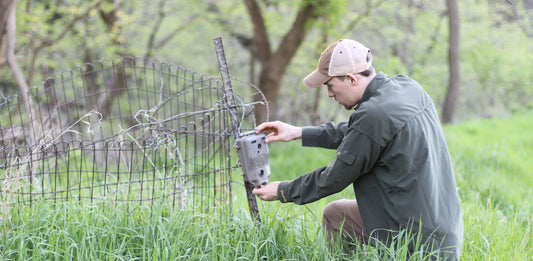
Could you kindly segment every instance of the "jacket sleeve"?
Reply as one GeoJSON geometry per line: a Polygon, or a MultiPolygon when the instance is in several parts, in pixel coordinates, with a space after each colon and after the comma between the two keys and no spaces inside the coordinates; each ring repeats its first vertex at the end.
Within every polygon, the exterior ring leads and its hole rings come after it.
{"type": "Polygon", "coordinates": [[[336,126],[331,122],[330,122],[317,127],[304,127],[302,130],[302,146],[313,147],[318,147],[332,149],[337,149],[341,142],[346,132],[348,124],[347,122],[342,122],[336,126]]]}
{"type": "Polygon", "coordinates": [[[293,202],[297,204],[306,204],[335,193],[341,191],[349,185],[355,182],[357,178],[369,172],[379,157],[380,146],[367,136],[354,129],[350,128],[347,132],[338,149],[335,158],[328,166],[319,168],[313,171],[303,175],[289,182],[281,182],[278,188],[278,197],[281,202],[293,202]]]}

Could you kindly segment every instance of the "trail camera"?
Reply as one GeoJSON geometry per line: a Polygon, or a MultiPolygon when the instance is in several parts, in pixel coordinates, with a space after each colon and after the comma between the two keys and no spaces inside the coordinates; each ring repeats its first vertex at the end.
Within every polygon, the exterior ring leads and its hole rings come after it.
{"type": "Polygon", "coordinates": [[[267,145],[265,142],[265,134],[254,134],[241,137],[236,140],[236,146],[238,150],[238,154],[241,165],[241,168],[244,173],[244,181],[248,181],[256,187],[267,184],[270,176],[270,169],[268,160],[269,154],[267,145]]]}

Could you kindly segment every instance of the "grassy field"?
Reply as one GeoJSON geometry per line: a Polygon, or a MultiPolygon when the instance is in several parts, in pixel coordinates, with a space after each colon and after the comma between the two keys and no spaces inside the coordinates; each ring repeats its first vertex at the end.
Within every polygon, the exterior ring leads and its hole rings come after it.
{"type": "MultiPolygon", "coordinates": [[[[0,260],[220,260],[380,260],[377,250],[369,247],[358,249],[356,254],[345,255],[340,247],[328,248],[320,229],[321,212],[325,205],[332,200],[355,197],[351,187],[335,195],[304,206],[274,202],[259,202],[263,224],[257,224],[250,220],[242,186],[236,183],[234,187],[234,214],[230,217],[180,212],[173,212],[164,206],[122,208],[110,205],[84,206],[65,204],[54,209],[44,205],[11,211],[11,221],[1,223],[0,260]]],[[[533,166],[531,159],[533,155],[533,112],[504,119],[485,120],[444,127],[453,161],[464,213],[465,233],[465,243],[463,249],[463,260],[531,260],[533,256],[533,166]]],[[[298,142],[270,144],[271,180],[289,180],[301,174],[328,163],[334,155],[334,151],[300,147],[298,142]]],[[[387,260],[405,260],[405,249],[382,249],[387,260]]]]}

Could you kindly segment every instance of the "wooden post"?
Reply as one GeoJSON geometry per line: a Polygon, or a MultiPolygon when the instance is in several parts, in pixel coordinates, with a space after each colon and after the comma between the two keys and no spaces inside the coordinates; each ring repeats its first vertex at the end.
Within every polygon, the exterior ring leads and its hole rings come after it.
{"type": "MultiPolygon", "coordinates": [[[[223,46],[222,39],[219,37],[213,39],[216,51],[220,74],[221,74],[225,97],[225,102],[228,108],[230,109],[233,116],[237,116],[236,105],[232,87],[231,80],[223,46]]],[[[244,181],[247,197],[249,209],[251,216],[259,222],[261,222],[256,197],[252,193],[254,186],[249,181],[244,181]]],[[[233,131],[238,132],[239,121],[236,117],[231,117],[233,127],[233,131]]]]}

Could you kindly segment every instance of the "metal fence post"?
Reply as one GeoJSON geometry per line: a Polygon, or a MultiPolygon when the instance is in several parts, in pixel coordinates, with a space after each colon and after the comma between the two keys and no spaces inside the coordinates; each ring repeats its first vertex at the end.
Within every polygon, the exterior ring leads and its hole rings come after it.
{"type": "MultiPolygon", "coordinates": [[[[236,110],[236,105],[232,87],[231,80],[227,63],[224,50],[223,43],[221,37],[218,37],[213,39],[216,51],[220,74],[221,74],[224,89],[225,93],[225,100],[226,104],[231,111],[233,115],[237,115],[236,110]]],[[[254,187],[249,181],[244,181],[247,197],[249,209],[251,216],[258,221],[261,222],[256,197],[251,193],[254,187]]],[[[239,123],[237,119],[233,117],[231,117],[233,127],[234,131],[238,131],[238,127],[239,123]]]]}

